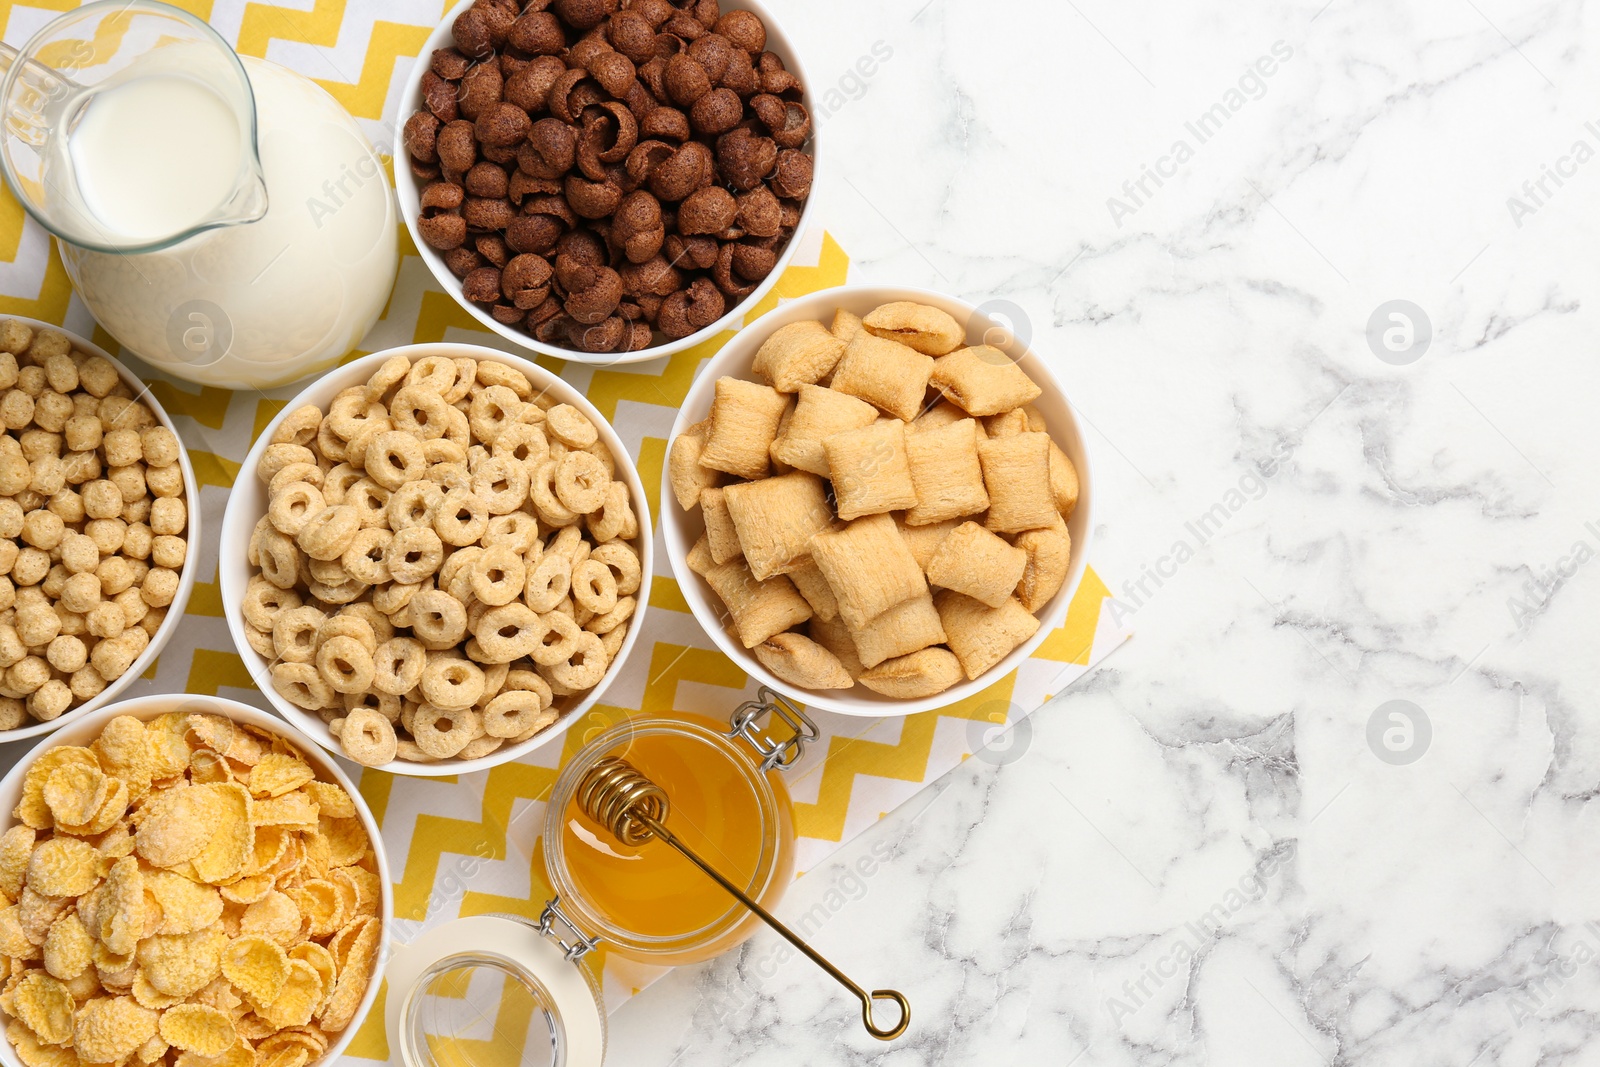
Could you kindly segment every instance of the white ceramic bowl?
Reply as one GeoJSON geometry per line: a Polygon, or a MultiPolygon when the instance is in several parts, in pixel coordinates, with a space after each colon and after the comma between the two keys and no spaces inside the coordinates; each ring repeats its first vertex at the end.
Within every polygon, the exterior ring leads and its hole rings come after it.
{"type": "Polygon", "coordinates": [[[160,423],[178,436],[180,441],[179,462],[183,475],[188,526],[185,536],[188,547],[177,593],[167,610],[167,615],[144,651],[120,677],[94,698],[69,710],[50,722],[33,722],[13,730],[0,732],[0,742],[13,742],[49,733],[92,713],[112,702],[150,667],[180,625],[196,580],[201,537],[199,493],[187,446],[174,423],[145,385],[131,370],[92,342],[51,323],[19,316],[0,316],[0,320],[11,319],[28,324],[35,330],[48,329],[65,334],[79,351],[107,359],[140,401],[150,409],[160,423]]]}
{"type": "Polygon", "coordinates": [[[537,391],[545,391],[582,411],[598,428],[600,440],[610,449],[616,464],[616,477],[628,485],[640,529],[634,544],[640,552],[641,580],[637,606],[622,646],[600,682],[585,694],[557,700],[562,715],[553,725],[519,745],[506,745],[487,756],[475,760],[450,759],[432,763],[415,763],[397,759],[377,769],[403,775],[444,776],[483,770],[517,758],[557,738],[596,701],[618,675],[642,628],[653,574],[653,536],[649,508],[635,464],[619,436],[582,393],[552,373],[521,357],[477,346],[437,343],[407,346],[374,353],[329,371],[288,403],[259,436],[241,468],[224,516],[218,572],[228,626],[245,666],[265,697],[287,720],[328,750],[339,753],[339,744],[319,717],[295,706],[278,694],[269,677],[270,664],[247,643],[242,608],[244,593],[255,569],[248,564],[246,549],[255,526],[267,509],[266,487],[256,473],[262,455],[282,419],[304,404],[316,404],[326,412],[333,398],[345,388],[365,383],[379,365],[398,354],[414,360],[429,356],[460,356],[506,364],[527,375],[537,391]]]}
{"type": "Polygon", "coordinates": [[[663,472],[662,519],[665,548],[682,590],[698,621],[725,654],[749,675],[799,703],[837,713],[860,716],[907,715],[944,707],[976,695],[1025,661],[1061,622],[1085,570],[1093,523],[1093,480],[1086,442],[1073,409],[1045,359],[1013,337],[1011,328],[959,300],[927,290],[869,285],[852,285],[821,291],[787,302],[735,336],[703,369],[687,395],[672,430],[672,438],[709,415],[716,379],[726,376],[759,381],[751,368],[756,351],[773,332],[790,323],[810,319],[829,323],[839,307],[861,315],[884,303],[907,300],[939,307],[966,325],[968,343],[988,342],[1010,354],[1044,392],[1033,404],[1046,416],[1050,435],[1076,465],[1080,484],[1079,503],[1068,522],[1072,553],[1068,575],[1058,594],[1037,613],[1041,624],[1036,634],[978,679],[961,683],[931,697],[913,700],[884,697],[858,685],[849,690],[812,691],[798,688],[774,676],[721,625],[721,603],[705,581],[687,568],[686,555],[705,530],[701,510],[686,514],[675,502],[667,472],[663,472]]]}
{"type": "MultiPolygon", "coordinates": [[[[413,242],[441,287],[481,325],[518,346],[543,355],[594,365],[626,364],[665,357],[697,345],[725,330],[737,328],[746,314],[763,300],[784,273],[812,219],[822,159],[818,148],[819,137],[814,118],[812,139],[806,147],[814,163],[813,194],[807,198],[797,227],[779,256],[774,269],[747,298],[731,308],[716,322],[686,337],[638,351],[619,353],[587,353],[543,343],[519,328],[502,324],[463,296],[461,281],[446,267],[442,255],[424,241],[418,231],[420,187],[409,166],[409,154],[404,143],[404,122],[422,106],[421,82],[435,50],[453,46],[453,21],[475,1],[459,0],[423,45],[402,91],[393,150],[395,183],[401,212],[413,242]]],[[[809,109],[813,87],[794,46],[768,8],[757,0],[724,0],[724,10],[745,9],[760,16],[767,30],[767,50],[779,56],[805,87],[809,109]]]]}
{"type": "MultiPolygon", "coordinates": [[[[0,833],[16,823],[12,813],[21,797],[23,782],[29,768],[41,754],[59,745],[87,746],[113,718],[127,714],[145,722],[172,711],[212,714],[281,735],[296,746],[321,781],[335,782],[349,793],[374,851],[381,890],[380,917],[384,929],[370,982],[351,1023],[333,1039],[324,1055],[313,1062],[330,1063],[337,1059],[354,1038],[381,990],[389,952],[383,949],[393,928],[393,891],[383,839],[367,803],[342,769],[306,737],[275,717],[240,703],[217,697],[188,694],[146,696],[107,706],[73,721],[20,759],[0,782],[0,833]]],[[[24,1067],[9,1041],[0,1039],[0,1062],[6,1067],[24,1067]]]]}

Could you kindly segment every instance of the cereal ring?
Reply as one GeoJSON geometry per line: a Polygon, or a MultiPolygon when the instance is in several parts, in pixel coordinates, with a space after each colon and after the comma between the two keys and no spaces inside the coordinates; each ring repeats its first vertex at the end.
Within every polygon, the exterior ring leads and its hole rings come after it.
{"type": "Polygon", "coordinates": [[[572,567],[570,559],[564,555],[547,552],[538,565],[528,572],[524,592],[524,599],[530,608],[541,615],[554,609],[569,592],[572,575],[572,567]]]}
{"type": "MultiPolygon", "coordinates": [[[[487,736],[501,738],[512,738],[524,733],[533,727],[545,713],[546,703],[538,693],[529,691],[515,691],[501,694],[489,702],[482,712],[482,722],[487,736]]],[[[557,716],[549,712],[548,719],[552,723],[557,716]]]]}
{"type": "Polygon", "coordinates": [[[476,381],[477,360],[470,357],[451,357],[456,369],[456,379],[449,389],[445,391],[444,396],[447,402],[454,404],[468,396],[476,381]]]}
{"type": "Polygon", "coordinates": [[[295,481],[272,493],[267,516],[273,527],[288,537],[295,537],[312,516],[324,510],[327,506],[320,491],[307,481],[295,481]]]}
{"type": "Polygon", "coordinates": [[[466,464],[467,456],[465,447],[445,438],[440,438],[422,442],[424,457],[429,466],[443,463],[458,464],[466,464]]]}
{"type": "Polygon", "coordinates": [[[452,389],[459,375],[457,366],[450,357],[438,356],[427,356],[419,359],[411,366],[406,378],[407,385],[433,391],[442,396],[452,389]]]}
{"type": "Polygon", "coordinates": [[[486,445],[493,445],[506,428],[518,423],[518,415],[523,404],[513,391],[503,386],[490,386],[477,393],[472,399],[468,413],[469,425],[473,438],[486,445]]]}
{"type": "Polygon", "coordinates": [[[392,723],[382,714],[369,708],[359,707],[348,711],[339,734],[340,747],[346,756],[364,766],[381,766],[395,760],[398,740],[392,723]]]}
{"type": "Polygon", "coordinates": [[[373,441],[384,433],[395,432],[394,424],[386,415],[367,420],[357,431],[345,446],[345,462],[354,467],[365,469],[369,449],[373,441]]]}
{"type": "Polygon", "coordinates": [[[486,550],[473,562],[470,572],[470,582],[473,595],[482,603],[491,606],[500,606],[511,602],[523,592],[526,580],[526,569],[520,555],[507,545],[499,545],[486,550]]]}
{"type": "Polygon", "coordinates": [[[590,547],[577,526],[559,529],[545,548],[545,553],[565,556],[571,563],[574,568],[588,557],[590,547]]]}
{"type": "Polygon", "coordinates": [[[311,663],[278,663],[271,668],[270,675],[274,689],[285,699],[304,710],[314,712],[324,708],[339,706],[336,694],[311,663]]]}
{"type": "Polygon", "coordinates": [[[572,597],[578,606],[597,616],[606,614],[615,608],[618,600],[618,590],[614,575],[605,563],[590,558],[573,571],[570,585],[572,597]]]}
{"type": "Polygon", "coordinates": [[[304,605],[296,608],[280,611],[273,620],[272,631],[275,654],[280,660],[293,663],[310,663],[315,658],[317,633],[326,619],[324,613],[314,606],[304,605]]]}
{"type": "Polygon", "coordinates": [[[419,592],[410,602],[411,628],[416,638],[428,649],[439,650],[453,647],[464,637],[468,624],[467,609],[463,602],[445,591],[436,589],[419,592]]]}
{"type": "Polygon", "coordinates": [[[538,664],[547,667],[569,660],[578,650],[580,636],[585,633],[572,617],[557,611],[550,611],[539,616],[547,628],[540,642],[528,655],[538,664]]]}
{"type": "Polygon", "coordinates": [[[424,587],[419,583],[402,583],[393,581],[374,590],[372,598],[372,606],[379,612],[386,616],[391,616],[407,607],[412,597],[424,587]]]}
{"type": "Polygon", "coordinates": [[[403,703],[402,697],[370,690],[362,693],[348,694],[343,695],[343,702],[346,713],[359,709],[374,710],[392,724],[398,722],[403,703]]]}
{"type": "Polygon", "coordinates": [[[621,626],[632,616],[637,606],[637,600],[632,596],[619,597],[612,611],[596,614],[582,625],[584,629],[605,637],[621,626]]]}
{"type": "Polygon", "coordinates": [[[257,545],[261,574],[272,584],[284,590],[293,589],[298,580],[302,555],[294,540],[272,528],[260,535],[257,545]]]}
{"type": "Polygon", "coordinates": [[[584,691],[592,688],[601,681],[609,664],[609,660],[599,636],[584,631],[577,639],[577,649],[567,660],[551,665],[550,673],[554,681],[574,691],[584,691]]]}
{"type": "Polygon", "coordinates": [[[464,449],[468,448],[472,442],[468,416],[456,407],[447,405],[445,409],[446,423],[444,438],[458,445],[464,449]]]}
{"type": "MultiPolygon", "coordinates": [[[[275,657],[275,649],[270,631],[249,626],[245,628],[246,641],[253,650],[265,660],[272,661],[275,657]]],[[[114,605],[104,605],[117,615],[118,634],[121,632],[121,614],[116,610],[114,605]]],[[[91,626],[91,633],[95,629],[91,626]]]]}
{"type": "Polygon", "coordinates": [[[372,685],[375,676],[373,656],[356,637],[336,636],[324,641],[316,653],[317,670],[332,689],[340,694],[364,692],[372,685]]]}
{"type": "Polygon", "coordinates": [[[595,426],[584,413],[574,406],[562,403],[550,408],[547,412],[546,427],[549,436],[574,449],[584,449],[598,440],[598,432],[595,426]]]}
{"type": "Polygon", "coordinates": [[[325,471],[314,463],[294,463],[282,468],[273,478],[268,486],[269,499],[287,485],[300,481],[304,481],[319,489],[322,485],[325,471]]]}
{"type": "Polygon", "coordinates": [[[476,704],[483,691],[485,683],[483,672],[478,665],[464,658],[429,657],[419,687],[424,698],[435,707],[446,709],[471,707],[476,704]]]}
{"type": "Polygon", "coordinates": [[[347,442],[334,433],[331,423],[325,418],[319,426],[314,448],[321,457],[335,463],[345,462],[349,456],[347,442]]]}
{"type": "Polygon", "coordinates": [[[373,657],[375,672],[373,686],[381,693],[397,696],[410,692],[420,681],[426,662],[426,651],[420,642],[411,637],[394,637],[379,645],[373,657]]]}
{"type": "Polygon", "coordinates": [[[394,628],[385,615],[369,602],[359,602],[344,607],[339,613],[340,617],[352,617],[364,622],[374,637],[374,648],[377,642],[385,641],[394,636],[394,628]]]}
{"type": "Polygon", "coordinates": [[[500,385],[511,389],[519,399],[528,400],[532,394],[532,386],[523,372],[507,364],[484,360],[480,360],[477,365],[476,372],[477,383],[485,387],[500,385]]]}
{"type": "Polygon", "coordinates": [[[530,494],[537,517],[548,526],[563,527],[570,526],[578,520],[579,514],[568,509],[559,499],[553,485],[559,460],[549,458],[537,467],[530,481],[530,494]]]}
{"type": "Polygon", "coordinates": [[[388,418],[388,412],[382,403],[367,399],[364,388],[353,388],[342,393],[334,400],[324,421],[336,437],[350,443],[361,430],[375,420],[388,418]]]}
{"type": "Polygon", "coordinates": [[[466,461],[458,462],[440,463],[430,466],[425,474],[427,480],[441,487],[444,491],[461,490],[471,492],[471,476],[466,461]]]}
{"type": "Polygon", "coordinates": [[[350,577],[366,585],[376,585],[388,582],[391,578],[387,563],[387,552],[394,535],[388,530],[377,527],[369,527],[360,530],[340,558],[340,564],[350,577]]]}
{"type": "Polygon", "coordinates": [[[420,442],[412,435],[391,429],[374,437],[365,450],[364,461],[368,476],[388,490],[396,490],[406,483],[420,479],[427,466],[420,442]]]}
{"type": "Polygon", "coordinates": [[[615,577],[619,596],[628,596],[638,591],[641,580],[641,563],[637,551],[629,544],[622,542],[609,542],[592,548],[589,558],[599,560],[611,569],[615,577]]]}
{"type": "Polygon", "coordinates": [[[432,481],[416,480],[396,488],[391,495],[387,516],[390,529],[396,532],[416,526],[432,525],[432,516],[444,497],[444,490],[432,481]]]}
{"type": "Polygon", "coordinates": [[[483,734],[481,716],[471,707],[447,709],[425,704],[418,708],[412,719],[411,732],[418,748],[426,755],[435,759],[453,758],[471,741],[483,734]]]}
{"type": "Polygon", "coordinates": [[[473,493],[485,502],[490,515],[496,516],[514,513],[527,501],[531,475],[526,465],[509,457],[491,457],[482,461],[473,471],[473,493]]]}
{"type": "Polygon", "coordinates": [[[306,555],[314,559],[331,560],[338,558],[350,544],[362,525],[361,513],[357,508],[347,505],[328,506],[308,519],[295,538],[295,542],[306,555]]]}
{"type": "Polygon", "coordinates": [[[447,493],[434,514],[433,526],[439,538],[446,543],[459,547],[472,545],[480,540],[487,528],[489,515],[487,506],[484,501],[473,493],[458,489],[447,493]]]}
{"type": "Polygon", "coordinates": [[[628,487],[620,481],[613,481],[607,486],[602,507],[588,514],[586,523],[590,533],[599,544],[637,536],[637,519],[633,512],[628,487]]]}
{"type": "Polygon", "coordinates": [[[485,550],[475,545],[457,550],[450,555],[440,569],[436,585],[465,603],[471,596],[470,567],[485,550]]]}
{"type": "Polygon", "coordinates": [[[517,422],[503,428],[492,447],[492,456],[512,458],[536,468],[549,457],[549,443],[541,426],[517,422]]]}
{"type": "Polygon", "coordinates": [[[394,535],[385,557],[392,581],[404,584],[418,583],[436,573],[444,559],[444,550],[441,538],[433,529],[419,526],[400,531],[394,535]]]}
{"type": "Polygon", "coordinates": [[[409,384],[398,390],[390,404],[390,416],[397,428],[425,440],[447,436],[446,432],[451,422],[448,414],[455,410],[445,402],[440,392],[409,384]]]}
{"type": "Polygon", "coordinates": [[[515,511],[508,514],[494,516],[489,521],[482,542],[485,549],[505,544],[520,556],[525,556],[536,545],[540,546],[542,556],[542,544],[539,540],[538,520],[525,512],[515,511]]]}
{"type": "Polygon", "coordinates": [[[623,624],[619,624],[613,628],[599,635],[606,654],[609,658],[614,659],[619,655],[629,628],[623,624]]]}
{"type": "Polygon", "coordinates": [[[505,739],[485,735],[476,738],[463,747],[457,755],[458,759],[467,760],[479,759],[501,748],[505,743],[505,739]]]}
{"type": "Polygon", "coordinates": [[[342,504],[348,488],[365,476],[362,472],[349,464],[340,463],[326,472],[321,488],[325,502],[329,505],[342,504]]]}
{"type": "Polygon", "coordinates": [[[302,445],[281,443],[271,444],[264,450],[257,468],[257,475],[263,483],[269,483],[274,475],[283,467],[291,463],[316,463],[316,457],[309,447],[302,445]]]}
{"type": "Polygon", "coordinates": [[[387,526],[387,509],[390,497],[390,491],[367,478],[363,478],[349,486],[342,506],[354,508],[357,512],[362,529],[387,526]]]}
{"type": "Polygon", "coordinates": [[[298,592],[291,589],[282,589],[259,576],[254,576],[249,580],[243,599],[242,613],[248,625],[263,630],[270,630],[275,618],[280,612],[300,607],[303,601],[298,592]]]}
{"type": "Polygon", "coordinates": [[[558,461],[552,479],[553,488],[561,504],[575,514],[586,515],[597,510],[605,503],[607,489],[611,483],[609,474],[599,459],[588,452],[571,451],[558,461]]]}
{"type": "Polygon", "coordinates": [[[541,617],[525,604],[512,603],[500,607],[492,608],[483,613],[472,630],[485,661],[491,663],[508,663],[530,654],[542,641],[548,627],[541,617]]]}
{"type": "Polygon", "coordinates": [[[369,400],[378,401],[392,388],[404,381],[411,367],[409,359],[404,356],[396,355],[386,360],[368,380],[365,389],[365,394],[369,400]]]}
{"type": "Polygon", "coordinates": [[[348,637],[357,640],[370,655],[377,649],[377,636],[371,624],[362,616],[342,612],[328,617],[318,631],[316,639],[319,652],[324,643],[336,637],[348,637]]]}
{"type": "Polygon", "coordinates": [[[322,412],[315,404],[307,404],[290,412],[280,421],[271,438],[273,444],[291,444],[305,447],[315,440],[322,420],[322,412]]]}

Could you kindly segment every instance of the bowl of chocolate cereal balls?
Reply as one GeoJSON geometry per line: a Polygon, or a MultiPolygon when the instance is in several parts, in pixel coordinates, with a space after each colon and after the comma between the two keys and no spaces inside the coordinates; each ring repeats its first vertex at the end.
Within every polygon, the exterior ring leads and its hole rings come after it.
{"type": "Polygon", "coordinates": [[[263,432],[244,462],[224,519],[219,577],[228,623],[247,668],[273,707],[316,742],[360,764],[402,774],[443,775],[480,770],[517,757],[563,733],[616,677],[638,634],[652,575],[650,515],[636,469],[614,430],[578,390],[527,359],[475,346],[430,343],[375,353],[330,371],[295,398],[263,432]]]}
{"type": "Polygon", "coordinates": [[[767,297],[793,256],[809,217],[818,148],[798,55],[765,8],[748,0],[462,0],[429,38],[405,88],[395,149],[395,175],[401,210],[417,248],[439,282],[481,325],[534,353],[609,365],[658,358],[692,347],[741,321],[767,297]]]}
{"type": "Polygon", "coordinates": [[[111,702],[151,665],[177,628],[196,581],[193,547],[199,537],[196,483],[190,460],[171,419],[136,375],[96,345],[44,322],[12,316],[0,320],[0,650],[0,740],[13,741],[48,733],[111,702]]]}

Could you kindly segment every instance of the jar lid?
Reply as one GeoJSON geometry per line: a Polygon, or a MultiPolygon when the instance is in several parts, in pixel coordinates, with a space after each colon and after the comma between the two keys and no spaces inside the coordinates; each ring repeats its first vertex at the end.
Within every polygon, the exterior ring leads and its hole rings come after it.
{"type": "Polygon", "coordinates": [[[386,1030],[391,1054],[409,1067],[601,1067],[607,1035],[600,996],[588,971],[540,933],[538,926],[516,917],[477,916],[450,921],[426,931],[408,945],[393,946],[387,970],[386,1030]]]}

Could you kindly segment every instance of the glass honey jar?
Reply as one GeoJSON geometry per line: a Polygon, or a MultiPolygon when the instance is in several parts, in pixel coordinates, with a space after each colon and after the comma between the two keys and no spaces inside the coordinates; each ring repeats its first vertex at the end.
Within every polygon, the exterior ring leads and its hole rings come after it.
{"type": "Polygon", "coordinates": [[[676,851],[657,841],[628,846],[594,819],[579,800],[609,761],[624,760],[669,797],[672,834],[719,869],[734,885],[770,912],[793,878],[794,838],[791,802],[780,774],[795,764],[818,730],[802,710],[763,688],[758,699],[741,705],[726,723],[699,716],[638,716],[609,727],[590,739],[562,768],[547,804],[541,847],[535,858],[553,894],[536,924],[518,916],[486,915],[460,919],[430,929],[391,955],[386,1017],[391,1052],[410,1067],[599,1067],[605,1048],[604,1012],[597,978],[584,958],[603,944],[610,953],[664,967],[706,960],[737,946],[759,928],[758,918],[676,851]],[[777,741],[761,724],[769,713],[788,726],[777,741]]]}

